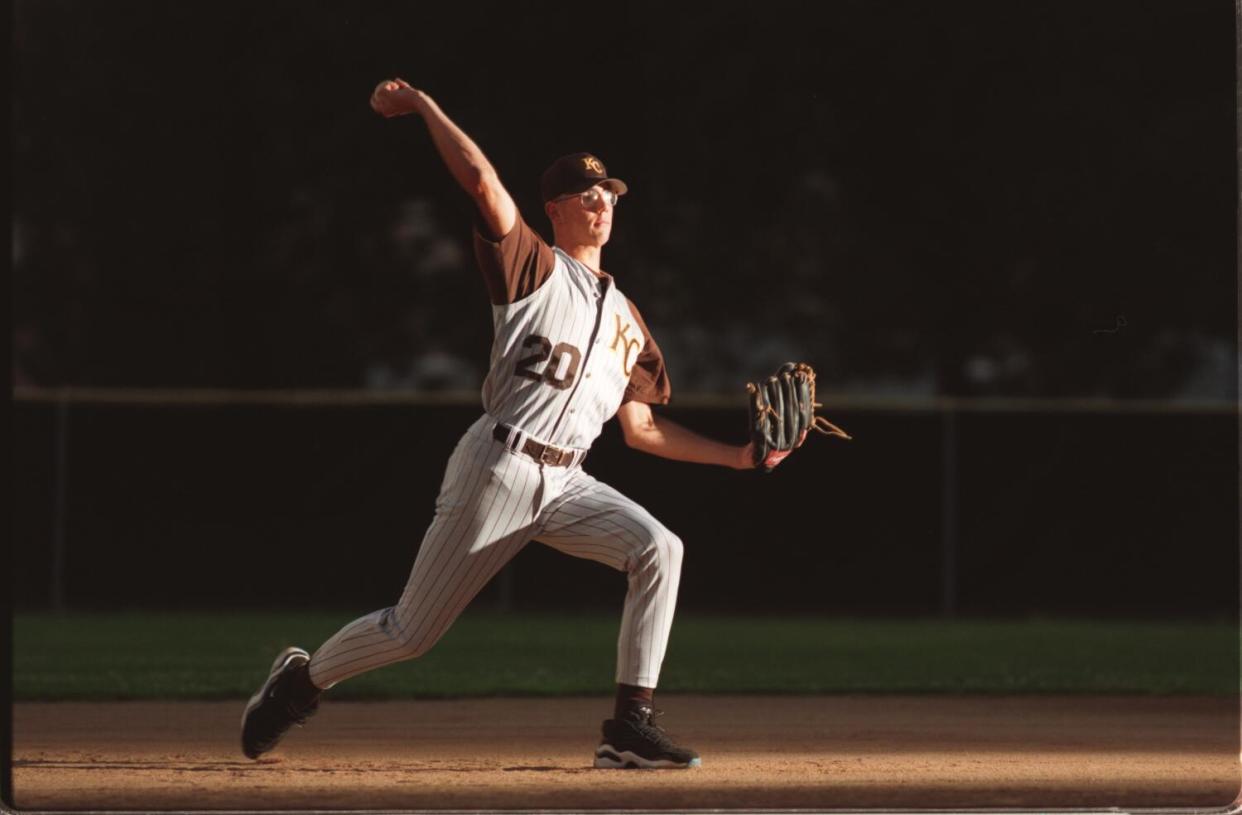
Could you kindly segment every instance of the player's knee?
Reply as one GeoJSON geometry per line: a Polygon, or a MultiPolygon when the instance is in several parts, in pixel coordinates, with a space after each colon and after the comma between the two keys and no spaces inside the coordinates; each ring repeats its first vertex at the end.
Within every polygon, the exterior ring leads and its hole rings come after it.
{"type": "Polygon", "coordinates": [[[645,577],[659,579],[678,574],[680,569],[683,555],[683,544],[677,536],[657,523],[642,526],[637,548],[632,549],[625,566],[632,579],[645,577]]]}
{"type": "Polygon", "coordinates": [[[403,650],[403,655],[405,659],[416,659],[422,657],[431,650],[430,644],[420,643],[410,643],[403,650]]]}
{"type": "Polygon", "coordinates": [[[398,642],[399,652],[401,660],[405,660],[416,659],[423,656],[431,650],[435,643],[435,640],[427,637],[416,638],[412,637],[402,637],[398,642]]]}
{"type": "Polygon", "coordinates": [[[396,659],[401,660],[415,659],[422,656],[428,652],[435,643],[436,638],[430,636],[418,626],[399,627],[391,614],[386,620],[382,628],[396,647],[396,659]]]}
{"type": "Polygon", "coordinates": [[[666,531],[664,541],[664,546],[666,550],[666,558],[669,571],[675,573],[680,570],[684,552],[684,547],[681,539],[672,533],[666,531]]]}
{"type": "Polygon", "coordinates": [[[681,541],[675,534],[662,527],[653,531],[644,559],[649,565],[651,569],[662,575],[675,575],[680,571],[683,554],[683,545],[681,541]]]}

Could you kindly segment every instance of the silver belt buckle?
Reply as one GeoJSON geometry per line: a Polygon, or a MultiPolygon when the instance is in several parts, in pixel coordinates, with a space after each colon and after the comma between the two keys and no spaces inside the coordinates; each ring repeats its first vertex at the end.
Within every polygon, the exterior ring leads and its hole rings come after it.
{"type": "Polygon", "coordinates": [[[540,456],[540,463],[551,466],[559,466],[561,456],[559,451],[550,446],[545,446],[540,456]]]}

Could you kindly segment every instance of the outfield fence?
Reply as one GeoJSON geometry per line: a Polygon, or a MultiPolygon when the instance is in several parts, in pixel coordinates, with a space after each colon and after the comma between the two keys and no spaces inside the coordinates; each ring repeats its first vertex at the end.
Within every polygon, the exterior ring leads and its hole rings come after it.
{"type": "MultiPolygon", "coordinates": [[[[961,599],[963,517],[986,511],[986,486],[971,485],[972,503],[963,504],[962,424],[978,429],[997,419],[1005,423],[1004,434],[1031,434],[1051,422],[1112,428],[1119,422],[1148,431],[1114,448],[1112,466],[1123,468],[1150,466],[1194,473],[1194,463],[1177,452],[1178,444],[1155,440],[1179,437],[1199,450],[1232,444],[1232,466],[1225,470],[1218,454],[1206,477],[1209,484],[1232,478],[1222,494],[1237,496],[1237,405],[1229,402],[1094,399],[920,398],[837,395],[823,397],[824,411],[857,436],[849,455],[877,448],[867,438],[890,437],[898,426],[918,441],[907,457],[899,445],[881,451],[876,484],[886,484],[884,469],[919,468],[920,480],[912,488],[892,487],[891,511],[899,514],[918,490],[935,492],[936,528],[921,531],[935,552],[938,576],[934,610],[947,617],[958,613],[961,599]]],[[[136,450],[201,433],[223,416],[262,413],[266,418],[242,432],[265,433],[294,411],[312,424],[331,415],[336,433],[362,433],[374,411],[439,411],[436,416],[468,416],[480,409],[477,391],[417,392],[403,391],[44,388],[16,387],[13,398],[32,424],[42,415],[41,444],[31,444],[24,457],[35,469],[44,465],[49,475],[46,491],[34,503],[46,500],[48,541],[23,541],[23,546],[47,547],[46,598],[51,608],[61,610],[76,604],[65,573],[74,547],[92,547],[95,542],[71,540],[72,535],[91,536],[89,523],[70,524],[82,501],[102,484],[74,473],[88,459],[91,471],[98,472],[98,457],[79,436],[107,432],[99,417],[130,415],[122,424],[136,450]],[[154,416],[189,411],[174,431],[141,438],[148,428],[170,420],[154,416]]],[[[691,427],[705,423],[710,429],[741,425],[742,395],[680,394],[670,410],[691,427]]],[[[1036,480],[1081,478],[1078,467],[1109,467],[1108,450],[1101,448],[1099,460],[1069,456],[1046,465],[1036,480]]],[[[1217,507],[1208,527],[1196,526],[1197,534],[1237,535],[1237,507],[1217,507]]],[[[515,594],[513,571],[505,570],[497,581],[497,603],[504,608],[515,594]]],[[[124,479],[127,467],[143,468],[141,454],[130,461],[109,461],[103,470],[124,479]]],[[[421,464],[438,472],[444,461],[428,455],[421,464]]],[[[976,441],[967,456],[977,462],[986,446],[976,441]]],[[[443,423],[443,433],[455,439],[457,418],[443,423]]],[[[1090,438],[1090,427],[1070,433],[1090,438]]],[[[19,512],[39,512],[38,507],[19,507],[19,512]]],[[[1126,499],[1110,497],[1104,502],[1115,504],[1126,499]]],[[[761,482],[767,490],[776,481],[761,482]]]]}

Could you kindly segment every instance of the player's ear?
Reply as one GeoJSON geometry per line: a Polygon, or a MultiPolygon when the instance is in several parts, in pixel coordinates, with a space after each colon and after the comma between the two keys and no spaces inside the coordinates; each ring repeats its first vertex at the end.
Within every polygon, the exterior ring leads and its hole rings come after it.
{"type": "Polygon", "coordinates": [[[544,203],[545,213],[551,222],[555,224],[559,222],[559,214],[553,202],[549,201],[544,203]]]}

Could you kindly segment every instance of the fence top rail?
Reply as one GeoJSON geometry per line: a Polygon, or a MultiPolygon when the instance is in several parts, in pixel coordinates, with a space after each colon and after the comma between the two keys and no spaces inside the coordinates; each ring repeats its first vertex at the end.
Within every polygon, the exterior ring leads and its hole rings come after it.
{"type": "MultiPolygon", "coordinates": [[[[389,405],[427,406],[432,405],[464,406],[481,404],[479,390],[420,391],[416,390],[313,389],[126,388],[15,386],[12,391],[14,402],[94,405],[179,406],[348,406],[389,405]]],[[[992,413],[1149,413],[1238,414],[1238,401],[1086,398],[922,397],[843,394],[819,396],[825,409],[876,412],[936,413],[953,412],[992,413]]],[[[745,393],[735,395],[711,393],[681,393],[673,400],[672,407],[744,409],[745,393]]]]}

